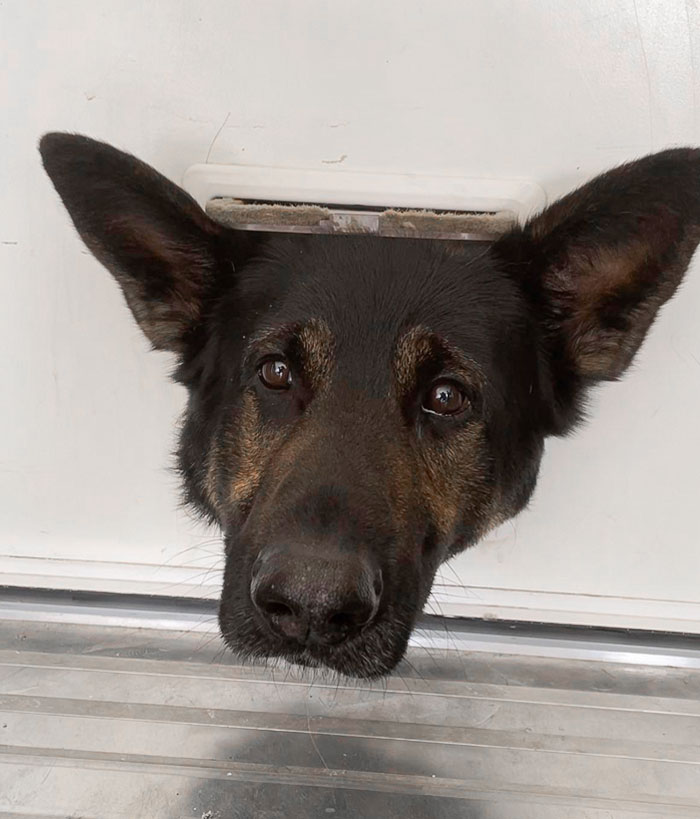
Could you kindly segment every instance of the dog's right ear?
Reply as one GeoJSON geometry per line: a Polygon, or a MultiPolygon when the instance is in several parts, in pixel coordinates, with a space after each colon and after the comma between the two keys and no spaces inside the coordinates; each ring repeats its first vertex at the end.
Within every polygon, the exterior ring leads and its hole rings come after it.
{"type": "Polygon", "coordinates": [[[567,431],[579,418],[581,404],[589,387],[603,380],[617,380],[627,370],[662,305],[675,293],[700,241],[700,149],[676,148],[653,154],[610,170],[557,201],[527,223],[498,239],[491,250],[526,294],[541,329],[540,347],[551,372],[555,405],[555,432],[567,431]]]}
{"type": "Polygon", "coordinates": [[[189,336],[201,322],[209,299],[220,283],[221,277],[230,273],[230,232],[211,220],[188,194],[141,161],[106,144],[83,136],[65,133],[48,133],[41,139],[40,148],[44,166],[84,242],[97,259],[109,269],[120,285],[136,320],[155,348],[183,352],[189,336]]]}

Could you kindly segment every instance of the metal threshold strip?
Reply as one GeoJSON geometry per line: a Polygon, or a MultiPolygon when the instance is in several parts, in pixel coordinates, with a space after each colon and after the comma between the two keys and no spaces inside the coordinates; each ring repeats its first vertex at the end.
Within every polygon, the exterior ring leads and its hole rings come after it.
{"type": "Polygon", "coordinates": [[[216,604],[206,601],[0,589],[0,816],[201,819],[309,817],[418,817],[488,819],[637,819],[700,816],[700,647],[698,639],[679,636],[424,618],[402,665],[389,679],[362,683],[281,666],[244,665],[221,647],[216,628],[216,604]]]}

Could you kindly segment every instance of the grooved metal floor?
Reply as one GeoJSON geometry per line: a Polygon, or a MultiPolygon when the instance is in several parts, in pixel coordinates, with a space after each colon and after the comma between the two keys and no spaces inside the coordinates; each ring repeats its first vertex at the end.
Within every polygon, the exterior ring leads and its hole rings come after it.
{"type": "Polygon", "coordinates": [[[676,642],[665,648],[624,645],[618,637],[604,645],[553,638],[529,639],[468,629],[445,638],[444,623],[425,632],[397,677],[371,684],[302,678],[296,670],[242,666],[221,649],[212,623],[201,619],[185,632],[183,623],[154,615],[160,629],[143,628],[149,620],[110,617],[101,608],[94,617],[55,605],[47,618],[20,605],[0,603],[0,816],[177,819],[248,819],[384,817],[452,819],[665,819],[700,816],[700,648],[676,642]]]}

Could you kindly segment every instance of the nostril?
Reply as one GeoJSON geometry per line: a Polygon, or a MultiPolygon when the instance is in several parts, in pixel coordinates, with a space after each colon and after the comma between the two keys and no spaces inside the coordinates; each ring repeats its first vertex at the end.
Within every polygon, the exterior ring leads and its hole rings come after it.
{"type": "Polygon", "coordinates": [[[291,606],[281,601],[268,601],[260,603],[259,606],[260,610],[265,614],[271,617],[293,617],[295,614],[291,606]]]}
{"type": "Polygon", "coordinates": [[[348,612],[336,612],[326,619],[327,625],[333,629],[339,631],[346,631],[348,630],[357,624],[355,614],[348,612]]]}
{"type": "Polygon", "coordinates": [[[362,604],[353,606],[342,610],[332,612],[326,618],[322,629],[326,640],[334,642],[351,637],[359,632],[373,620],[376,610],[374,606],[362,604]]]}
{"type": "Polygon", "coordinates": [[[303,611],[299,611],[292,603],[276,598],[267,598],[263,595],[258,594],[253,597],[254,605],[270,629],[277,635],[296,642],[305,643],[309,628],[309,618],[303,611]]]}

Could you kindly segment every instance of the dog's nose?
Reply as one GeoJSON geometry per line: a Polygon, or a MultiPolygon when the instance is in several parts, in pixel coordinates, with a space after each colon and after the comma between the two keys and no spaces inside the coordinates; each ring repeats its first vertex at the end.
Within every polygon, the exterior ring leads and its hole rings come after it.
{"type": "Polygon", "coordinates": [[[273,632],[291,642],[336,645],[354,637],[372,622],[378,611],[382,588],[381,573],[371,568],[368,562],[358,559],[340,559],[336,561],[317,558],[303,558],[298,555],[285,555],[283,550],[274,550],[257,561],[251,585],[251,599],[257,611],[273,632]]]}

